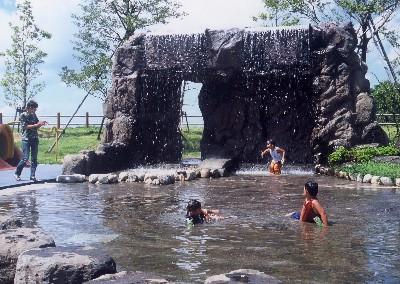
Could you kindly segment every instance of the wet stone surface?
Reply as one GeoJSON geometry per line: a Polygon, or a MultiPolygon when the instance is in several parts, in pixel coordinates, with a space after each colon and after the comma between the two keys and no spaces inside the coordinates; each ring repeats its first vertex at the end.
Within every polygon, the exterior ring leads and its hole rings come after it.
{"type": "Polygon", "coordinates": [[[62,247],[35,249],[29,250],[24,252],[19,256],[16,268],[16,272],[14,282],[15,284],[36,283],[81,283],[98,277],[107,274],[116,272],[116,265],[113,259],[98,249],[87,247],[62,247]]]}
{"type": "Polygon", "coordinates": [[[55,247],[54,239],[42,230],[37,228],[18,228],[16,229],[0,230],[0,283],[13,283],[16,267],[18,257],[23,251],[35,248],[55,247]]]}

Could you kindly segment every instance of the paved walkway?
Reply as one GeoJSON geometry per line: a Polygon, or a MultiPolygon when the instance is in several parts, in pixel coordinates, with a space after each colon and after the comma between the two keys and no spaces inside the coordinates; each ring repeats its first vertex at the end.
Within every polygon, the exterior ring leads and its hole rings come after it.
{"type": "MultiPolygon", "coordinates": [[[[34,183],[29,180],[30,172],[30,168],[25,168],[21,176],[21,181],[16,181],[14,177],[14,170],[4,170],[0,171],[0,190],[7,188],[16,187],[26,185],[34,183]]],[[[38,180],[37,183],[42,183],[51,181],[55,181],[56,177],[61,174],[62,165],[39,165],[36,172],[36,176],[38,180]]]]}

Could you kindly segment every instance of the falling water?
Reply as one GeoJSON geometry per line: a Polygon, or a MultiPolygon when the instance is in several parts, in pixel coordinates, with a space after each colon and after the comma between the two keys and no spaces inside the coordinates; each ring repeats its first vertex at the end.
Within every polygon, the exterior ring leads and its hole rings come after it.
{"type": "MultiPolygon", "coordinates": [[[[243,102],[257,112],[258,107],[263,137],[281,137],[281,141],[289,141],[289,145],[281,145],[291,152],[298,162],[310,162],[312,155],[308,142],[315,122],[313,110],[314,100],[310,82],[312,65],[310,46],[310,27],[295,27],[274,29],[270,28],[221,31],[221,35],[229,42],[225,48],[223,44],[220,49],[229,48],[230,44],[235,45],[241,50],[239,55],[228,52],[224,56],[233,56],[240,63],[234,67],[234,72],[242,76],[236,81],[241,84],[240,91],[243,95],[243,102]]],[[[213,55],[211,34],[206,32],[201,34],[175,34],[163,35],[147,34],[144,41],[145,61],[141,76],[141,90],[138,99],[138,131],[142,136],[136,138],[138,149],[146,149],[145,162],[174,162],[180,159],[182,143],[179,128],[182,92],[180,87],[183,80],[207,83],[215,72],[212,57],[219,56],[219,52],[213,55]]],[[[244,142],[247,148],[255,148],[254,141],[244,142]]],[[[260,127],[250,128],[259,131],[260,127]]]]}
{"type": "Polygon", "coordinates": [[[198,72],[205,69],[207,61],[207,50],[205,34],[183,34],[181,35],[151,35],[147,36],[145,41],[146,69],[154,70],[167,69],[179,70],[182,72],[189,73],[198,72]]]}

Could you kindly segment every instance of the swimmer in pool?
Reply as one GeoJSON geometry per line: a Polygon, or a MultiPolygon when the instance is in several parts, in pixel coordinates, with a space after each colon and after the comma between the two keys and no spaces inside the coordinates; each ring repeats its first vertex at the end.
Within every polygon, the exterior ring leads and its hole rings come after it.
{"type": "Polygon", "coordinates": [[[327,215],[324,209],[319,202],[317,198],[318,190],[318,183],[311,181],[307,181],[304,186],[303,192],[303,196],[305,197],[304,203],[300,214],[297,212],[293,213],[292,216],[293,218],[298,219],[303,222],[308,222],[315,223],[314,218],[319,217],[322,221],[324,227],[328,227],[328,220],[327,215]]]}
{"type": "Polygon", "coordinates": [[[195,225],[196,224],[201,224],[205,222],[209,222],[223,218],[220,214],[219,210],[213,209],[202,209],[201,204],[198,200],[194,199],[193,199],[188,202],[187,208],[186,219],[186,220],[191,223],[195,225]]]}

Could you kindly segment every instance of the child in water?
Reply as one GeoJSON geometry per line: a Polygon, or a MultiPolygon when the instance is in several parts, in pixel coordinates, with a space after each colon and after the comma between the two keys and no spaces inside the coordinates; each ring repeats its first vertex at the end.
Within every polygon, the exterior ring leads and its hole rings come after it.
{"type": "Polygon", "coordinates": [[[191,222],[193,224],[201,224],[205,222],[209,222],[222,218],[220,214],[219,210],[213,209],[203,209],[201,208],[201,204],[198,200],[194,199],[193,199],[188,202],[187,209],[186,218],[187,222],[191,222]]]}
{"type": "Polygon", "coordinates": [[[318,183],[311,181],[307,181],[304,186],[303,196],[305,197],[304,203],[300,214],[297,212],[293,213],[292,216],[293,218],[298,219],[303,222],[308,222],[315,223],[315,217],[319,217],[322,221],[324,227],[328,227],[328,222],[327,215],[324,209],[319,202],[317,198],[318,190],[318,183]]]}
{"type": "Polygon", "coordinates": [[[261,152],[261,157],[263,158],[266,153],[269,153],[271,155],[272,159],[271,164],[270,162],[269,169],[270,173],[277,175],[281,175],[281,168],[285,161],[285,151],[283,148],[277,147],[276,146],[274,141],[273,140],[269,140],[268,142],[267,140],[267,145],[266,149],[261,152]]]}

